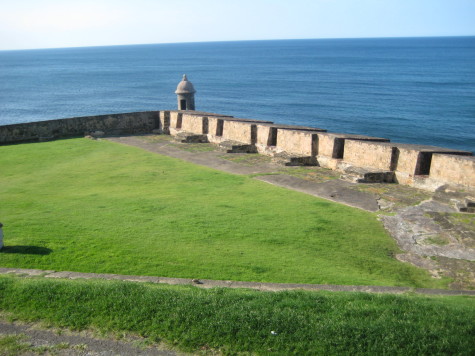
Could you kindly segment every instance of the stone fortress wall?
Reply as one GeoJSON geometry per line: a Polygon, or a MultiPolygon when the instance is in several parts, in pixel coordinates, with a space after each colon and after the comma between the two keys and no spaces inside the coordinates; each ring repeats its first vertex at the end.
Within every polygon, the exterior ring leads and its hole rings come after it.
{"type": "Polygon", "coordinates": [[[206,136],[208,142],[217,143],[230,142],[235,145],[253,145],[257,153],[278,157],[287,157],[289,165],[298,164],[315,165],[340,171],[354,176],[359,181],[393,182],[418,187],[423,189],[434,190],[446,184],[475,188],[475,158],[471,152],[424,145],[392,143],[389,139],[369,136],[328,132],[324,129],[308,127],[274,124],[273,122],[239,118],[188,111],[160,111],[160,128],[161,132],[183,137],[197,135],[206,136]],[[182,126],[176,126],[177,121],[182,126]]]}
{"type": "Polygon", "coordinates": [[[141,112],[105,115],[80,117],[43,121],[15,124],[0,126],[0,145],[5,144],[24,142],[45,141],[53,139],[73,137],[79,137],[97,131],[101,131],[110,135],[133,134],[149,133],[155,129],[159,129],[160,122],[158,111],[150,111],[148,112],[141,112]]]}
{"type": "Polygon", "coordinates": [[[396,182],[425,189],[433,190],[445,184],[457,185],[463,187],[475,188],[475,157],[470,152],[423,145],[391,143],[389,139],[359,135],[328,132],[324,129],[308,127],[276,124],[269,121],[235,118],[231,116],[194,111],[169,110],[171,111],[154,111],[81,117],[0,126],[0,145],[82,136],[99,131],[105,135],[144,134],[148,133],[167,134],[183,138],[183,142],[209,142],[229,147],[231,152],[256,152],[282,159],[289,165],[315,165],[340,171],[355,177],[359,181],[367,181],[396,182]]]}

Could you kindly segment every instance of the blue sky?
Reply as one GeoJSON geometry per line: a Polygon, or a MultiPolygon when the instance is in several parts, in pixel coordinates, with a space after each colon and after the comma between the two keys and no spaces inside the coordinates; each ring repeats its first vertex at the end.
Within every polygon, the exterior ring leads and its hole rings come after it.
{"type": "Polygon", "coordinates": [[[275,39],[320,38],[397,37],[428,36],[458,36],[475,35],[475,0],[226,0],[14,0],[0,0],[0,50],[13,49],[67,47],[131,44],[183,42],[275,39]]]}

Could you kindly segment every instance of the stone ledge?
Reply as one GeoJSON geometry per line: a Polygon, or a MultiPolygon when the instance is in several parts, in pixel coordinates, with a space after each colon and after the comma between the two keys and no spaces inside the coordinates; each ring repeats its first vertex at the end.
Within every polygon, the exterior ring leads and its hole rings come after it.
{"type": "Polygon", "coordinates": [[[0,268],[0,274],[11,274],[32,277],[57,278],[68,279],[94,279],[117,280],[136,282],[161,283],[175,285],[193,285],[203,288],[244,288],[265,291],[301,290],[316,291],[351,292],[376,293],[384,293],[397,294],[412,293],[436,295],[450,295],[452,296],[465,295],[475,296],[475,291],[465,290],[451,290],[419,288],[384,286],[368,286],[334,285],[308,284],[285,283],[246,282],[242,281],[195,279],[146,276],[138,276],[111,274],[82,273],[78,272],[45,270],[13,268],[0,268]]]}

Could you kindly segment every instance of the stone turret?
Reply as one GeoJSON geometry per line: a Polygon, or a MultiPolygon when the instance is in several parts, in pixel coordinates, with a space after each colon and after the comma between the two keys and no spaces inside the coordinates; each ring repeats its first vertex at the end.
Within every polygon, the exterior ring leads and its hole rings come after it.
{"type": "Polygon", "coordinates": [[[194,94],[196,91],[193,86],[193,85],[187,78],[185,73],[181,82],[179,83],[175,92],[177,94],[178,104],[178,110],[195,110],[194,94]]]}

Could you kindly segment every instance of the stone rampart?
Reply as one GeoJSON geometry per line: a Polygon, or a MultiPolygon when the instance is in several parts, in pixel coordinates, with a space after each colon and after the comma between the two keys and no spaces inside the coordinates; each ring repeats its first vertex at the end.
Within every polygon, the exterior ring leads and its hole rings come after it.
{"type": "Polygon", "coordinates": [[[170,111],[160,111],[159,114],[159,132],[165,134],[170,134],[170,111]]]}
{"type": "Polygon", "coordinates": [[[384,171],[392,171],[395,167],[395,161],[393,146],[390,144],[379,142],[348,140],[345,145],[345,149],[343,159],[344,162],[355,166],[384,171]]]}
{"type": "Polygon", "coordinates": [[[160,116],[161,126],[163,128],[163,133],[170,134],[170,128],[174,134],[179,131],[182,131],[187,133],[200,135],[203,134],[208,134],[208,132],[216,132],[216,126],[209,128],[209,118],[213,118],[212,124],[216,125],[216,120],[224,118],[232,118],[232,116],[196,111],[173,110],[171,111],[163,111],[160,116]]]}
{"type": "Polygon", "coordinates": [[[216,132],[222,135],[217,135],[221,141],[232,141],[242,143],[248,145],[255,145],[257,141],[257,123],[273,123],[269,121],[262,121],[250,119],[236,118],[222,118],[217,120],[213,120],[213,124],[209,121],[210,126],[209,127],[217,130],[215,131],[210,130],[210,134],[216,132]]]}
{"type": "Polygon", "coordinates": [[[319,140],[318,131],[303,131],[295,129],[292,130],[288,129],[283,129],[279,128],[277,131],[276,147],[279,153],[284,152],[296,156],[311,157],[315,158],[318,153],[319,140]]]}
{"type": "Polygon", "coordinates": [[[106,135],[135,134],[148,133],[160,128],[159,112],[154,111],[143,112],[116,114],[80,117],[52,120],[16,124],[0,126],[0,144],[6,144],[20,142],[52,140],[51,139],[83,136],[86,134],[97,131],[102,131],[106,135]]]}
{"type": "Polygon", "coordinates": [[[80,136],[96,131],[100,131],[107,135],[155,133],[174,134],[181,132],[199,135],[207,135],[209,141],[218,143],[228,141],[255,146],[259,152],[269,155],[281,155],[293,158],[310,157],[310,160],[300,160],[305,164],[317,164],[328,168],[337,169],[347,172],[348,167],[356,167],[372,172],[394,172],[397,181],[402,184],[412,185],[428,189],[434,189],[443,184],[456,184],[475,188],[475,157],[469,152],[430,146],[390,143],[388,139],[359,135],[344,134],[327,132],[323,129],[275,124],[269,121],[235,118],[229,116],[204,112],[171,110],[173,111],[155,111],[80,117],[0,126],[0,144],[4,144],[80,136]]]}
{"type": "MultiPolygon", "coordinates": [[[[432,162],[432,158],[434,154],[441,154],[445,157],[458,156],[472,156],[471,152],[443,148],[439,147],[409,144],[377,142],[368,142],[347,140],[343,162],[358,167],[363,167],[371,170],[392,171],[396,172],[396,178],[399,183],[404,184],[413,185],[415,177],[429,176],[432,169],[436,166],[440,167],[444,166],[443,161],[439,161],[435,166],[432,162]]],[[[422,182],[419,178],[418,182],[422,182]]]]}
{"type": "Polygon", "coordinates": [[[223,138],[226,140],[234,141],[246,144],[255,144],[257,139],[257,128],[256,124],[248,122],[237,121],[225,120],[223,128],[223,138]]]}
{"type": "Polygon", "coordinates": [[[355,140],[359,141],[382,142],[389,142],[389,139],[360,135],[349,134],[335,133],[319,133],[319,142],[318,155],[330,158],[337,159],[342,159],[344,155],[346,141],[355,140]]]}
{"type": "Polygon", "coordinates": [[[271,123],[257,123],[257,140],[256,145],[259,152],[265,154],[271,154],[279,152],[277,145],[278,130],[290,130],[319,132],[323,132],[327,131],[323,129],[291,125],[283,125],[271,123]]]}
{"type": "Polygon", "coordinates": [[[202,115],[182,114],[182,123],[181,128],[183,131],[195,134],[208,134],[208,118],[202,115]]]}
{"type": "Polygon", "coordinates": [[[436,153],[432,155],[431,169],[428,177],[443,184],[448,182],[471,187],[475,187],[475,157],[471,156],[450,155],[444,154],[436,153]]]}

